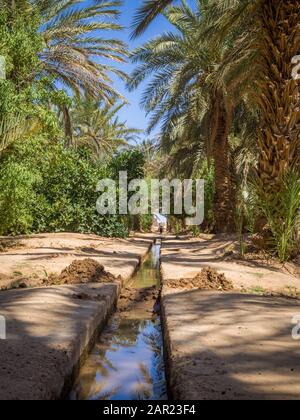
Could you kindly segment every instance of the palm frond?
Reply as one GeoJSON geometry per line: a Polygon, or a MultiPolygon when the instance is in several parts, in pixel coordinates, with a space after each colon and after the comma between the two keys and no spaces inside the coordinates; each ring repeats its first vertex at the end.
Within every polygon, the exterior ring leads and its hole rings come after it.
{"type": "Polygon", "coordinates": [[[39,121],[37,119],[20,117],[20,115],[10,116],[11,117],[2,118],[0,121],[0,154],[6,149],[14,142],[25,136],[35,133],[41,128],[39,121]]]}
{"type": "Polygon", "coordinates": [[[53,85],[70,89],[77,95],[87,94],[96,98],[110,101],[112,97],[120,96],[118,92],[114,89],[109,74],[114,73],[119,77],[126,78],[125,74],[112,65],[108,65],[107,62],[125,62],[127,53],[125,44],[119,40],[104,36],[111,31],[122,30],[117,20],[119,13],[120,1],[94,0],[90,3],[74,0],[32,0],[32,4],[38,7],[41,11],[42,19],[40,30],[45,42],[45,48],[40,54],[41,63],[38,76],[48,76],[56,81],[53,85]]]}
{"type": "Polygon", "coordinates": [[[133,27],[132,38],[138,37],[140,35],[146,30],[153,20],[171,4],[172,4],[173,0],[144,0],[144,3],[139,8],[136,13],[134,18],[133,27]]]}
{"type": "Polygon", "coordinates": [[[73,137],[75,145],[85,145],[91,148],[96,156],[105,156],[110,155],[121,147],[128,147],[129,143],[135,140],[140,130],[128,127],[126,123],[119,120],[118,114],[120,110],[125,104],[119,103],[114,100],[112,104],[105,102],[97,102],[92,98],[87,96],[76,103],[76,107],[71,112],[71,117],[73,121],[73,127],[74,133],[73,137]]]}

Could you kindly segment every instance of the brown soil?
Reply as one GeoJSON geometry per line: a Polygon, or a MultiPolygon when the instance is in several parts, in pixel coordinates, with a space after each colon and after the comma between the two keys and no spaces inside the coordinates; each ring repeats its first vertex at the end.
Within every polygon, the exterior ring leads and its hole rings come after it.
{"type": "Polygon", "coordinates": [[[52,279],[56,282],[62,271],[75,260],[83,260],[89,257],[104,266],[105,270],[117,277],[122,275],[122,279],[130,279],[141,259],[145,256],[152,241],[152,235],[141,235],[124,239],[104,238],[90,234],[68,233],[47,233],[37,235],[10,237],[0,237],[0,290],[8,290],[14,288],[33,288],[53,284],[52,279]]]}
{"type": "Polygon", "coordinates": [[[232,282],[228,280],[223,273],[219,273],[214,269],[210,267],[206,267],[208,268],[203,268],[201,272],[191,279],[184,279],[168,280],[164,282],[164,285],[170,288],[174,288],[179,289],[181,288],[188,289],[217,290],[224,291],[229,291],[234,289],[232,282]]]}
{"type": "Polygon", "coordinates": [[[241,256],[240,249],[240,245],[236,241],[224,249],[224,254],[219,256],[224,261],[228,262],[233,261],[247,266],[252,266],[256,264],[262,267],[279,270],[286,274],[296,276],[300,276],[300,264],[299,252],[296,252],[292,259],[285,263],[282,263],[269,251],[259,242],[260,235],[255,235],[245,240],[245,254],[241,256]]]}
{"type": "Polygon", "coordinates": [[[52,275],[47,280],[47,284],[75,284],[98,283],[106,283],[113,282],[118,279],[110,273],[105,271],[104,266],[90,258],[82,260],[76,260],[71,263],[68,267],[63,270],[59,276],[52,275]]]}
{"type": "Polygon", "coordinates": [[[155,310],[155,303],[158,299],[160,292],[160,290],[154,286],[155,287],[138,289],[124,288],[119,298],[118,307],[118,312],[124,312],[132,310],[134,308],[138,308],[139,306],[146,307],[149,309],[155,310]]]}
{"type": "Polygon", "coordinates": [[[247,240],[247,253],[243,256],[240,255],[238,245],[234,237],[216,235],[213,237],[183,240],[178,241],[173,238],[169,238],[163,242],[161,266],[162,275],[165,280],[172,279],[193,279],[204,268],[209,266],[222,273],[231,281],[235,290],[251,293],[261,292],[268,293],[282,293],[294,296],[300,293],[300,261],[286,263],[284,266],[269,255],[263,252],[258,253],[256,249],[247,240]],[[180,251],[173,250],[180,248],[180,251]]]}
{"type": "Polygon", "coordinates": [[[1,239],[0,242],[0,253],[5,252],[8,250],[13,249],[18,249],[22,248],[22,244],[21,246],[18,241],[10,238],[6,239],[1,239]]]}

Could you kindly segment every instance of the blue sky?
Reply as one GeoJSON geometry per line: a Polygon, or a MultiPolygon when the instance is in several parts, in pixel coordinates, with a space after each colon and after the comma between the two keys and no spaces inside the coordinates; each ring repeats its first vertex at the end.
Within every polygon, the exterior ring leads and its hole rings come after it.
{"type": "MultiPolygon", "coordinates": [[[[125,27],[124,31],[120,32],[118,31],[114,33],[115,37],[121,39],[129,45],[129,49],[131,50],[148,40],[164,32],[168,31],[172,28],[164,17],[160,16],[155,20],[147,31],[142,36],[135,40],[130,39],[131,28],[133,17],[137,8],[142,2],[142,0],[123,0],[123,4],[121,8],[121,15],[119,21],[121,25],[125,27]]],[[[138,89],[133,92],[128,92],[123,81],[113,77],[115,88],[128,100],[129,104],[120,111],[120,117],[123,121],[127,121],[128,125],[131,127],[142,129],[146,129],[148,120],[143,110],[140,106],[140,102],[143,89],[143,85],[138,89]]],[[[131,63],[121,64],[122,71],[129,73],[135,68],[131,63]]],[[[154,133],[151,135],[155,135],[155,131],[154,133]]]]}

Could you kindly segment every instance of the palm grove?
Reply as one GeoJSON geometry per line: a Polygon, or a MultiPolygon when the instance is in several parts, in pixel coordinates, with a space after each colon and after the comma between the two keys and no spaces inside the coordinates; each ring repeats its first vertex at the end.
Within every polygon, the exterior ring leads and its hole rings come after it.
{"type": "Polygon", "coordinates": [[[295,0],[197,0],[186,1],[154,0],[141,1],[134,20],[133,36],[138,37],[161,12],[174,29],[158,36],[131,52],[119,39],[112,39],[110,32],[123,29],[118,25],[119,2],[95,1],[91,2],[38,0],[26,1],[1,1],[0,24],[0,54],[6,58],[6,79],[0,82],[1,105],[0,140],[0,234],[63,230],[84,231],[110,235],[126,235],[131,224],[121,216],[101,218],[95,212],[95,183],[103,176],[114,176],[119,168],[131,170],[133,176],[204,177],[206,181],[206,219],[203,228],[219,233],[265,233],[264,245],[272,248],[283,261],[295,252],[300,202],[299,167],[300,121],[300,103],[299,80],[292,77],[293,58],[300,53],[300,3],[295,0]],[[131,90],[146,82],[141,105],[150,116],[149,134],[157,124],[162,128],[157,141],[134,148],[128,144],[139,133],[117,119],[117,112],[125,101],[113,88],[110,78],[112,72],[124,79],[131,90]],[[113,64],[130,60],[137,65],[131,76],[126,75],[113,64]]]}

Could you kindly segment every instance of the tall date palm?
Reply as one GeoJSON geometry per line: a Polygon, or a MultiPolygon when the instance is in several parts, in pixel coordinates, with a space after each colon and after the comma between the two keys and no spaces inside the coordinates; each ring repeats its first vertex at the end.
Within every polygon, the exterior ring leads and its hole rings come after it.
{"type": "Polygon", "coordinates": [[[67,87],[77,94],[86,93],[93,96],[99,96],[107,100],[116,95],[109,74],[114,73],[121,77],[125,77],[125,73],[106,63],[110,61],[123,62],[126,54],[124,42],[109,37],[109,33],[114,30],[120,30],[121,26],[117,22],[119,11],[120,2],[115,0],[94,0],[87,2],[76,0],[31,0],[31,4],[39,9],[41,16],[41,21],[40,31],[43,37],[45,46],[40,55],[41,64],[39,76],[47,75],[57,83],[67,87]]]}
{"type": "MultiPolygon", "coordinates": [[[[254,90],[256,101],[260,109],[261,118],[260,129],[258,133],[259,156],[258,175],[262,188],[271,192],[285,172],[292,166],[299,169],[300,125],[300,108],[299,81],[292,78],[292,58],[299,54],[300,36],[300,2],[295,0],[199,0],[203,7],[211,8],[211,18],[214,31],[219,31],[222,36],[227,32],[234,31],[237,26],[244,25],[244,42],[245,48],[253,48],[257,50],[256,63],[259,67],[257,74],[258,83],[254,90]]],[[[134,36],[136,36],[143,32],[157,15],[173,2],[172,0],[145,0],[136,15],[134,36]]]]}
{"type": "Polygon", "coordinates": [[[109,73],[114,73],[121,77],[127,76],[109,62],[125,62],[126,50],[124,43],[120,40],[110,37],[110,32],[122,29],[118,22],[120,0],[92,0],[88,2],[80,0],[0,0],[0,6],[8,10],[10,21],[24,11],[27,15],[31,13],[38,21],[36,32],[40,35],[42,42],[38,52],[39,64],[28,76],[27,83],[45,76],[50,80],[50,85],[53,89],[65,87],[70,91],[78,95],[83,93],[92,96],[109,100],[117,94],[113,88],[109,73]]]}
{"type": "Polygon", "coordinates": [[[78,103],[76,107],[71,112],[71,118],[73,121],[73,137],[75,145],[82,144],[86,145],[92,149],[97,157],[104,157],[111,154],[119,148],[123,146],[128,146],[130,141],[134,141],[137,135],[140,131],[136,129],[127,127],[126,123],[119,121],[118,112],[124,105],[123,103],[119,104],[115,103],[111,105],[103,102],[99,103],[91,98],[87,97],[78,103]]]}
{"type": "MultiPolygon", "coordinates": [[[[194,11],[184,3],[179,7],[174,7],[169,9],[166,16],[176,28],[176,32],[163,35],[145,44],[134,52],[132,58],[134,62],[139,63],[131,78],[130,87],[134,88],[150,76],[151,80],[146,89],[142,100],[142,104],[146,110],[152,114],[149,130],[162,121],[162,146],[167,145],[166,151],[170,154],[172,149],[176,151],[174,157],[177,162],[183,151],[189,150],[190,159],[198,160],[196,155],[203,151],[215,161],[215,211],[216,231],[221,232],[230,232],[234,230],[235,195],[236,189],[231,169],[229,137],[233,119],[236,99],[234,93],[240,83],[227,84],[226,75],[220,75],[221,65],[227,55],[228,47],[222,44],[217,48],[212,49],[207,41],[200,41],[204,22],[201,8],[194,11]],[[172,144],[183,145],[178,148],[173,149],[172,144]]],[[[190,160],[189,166],[192,171],[194,165],[190,160]]]]}

